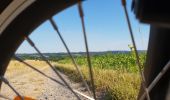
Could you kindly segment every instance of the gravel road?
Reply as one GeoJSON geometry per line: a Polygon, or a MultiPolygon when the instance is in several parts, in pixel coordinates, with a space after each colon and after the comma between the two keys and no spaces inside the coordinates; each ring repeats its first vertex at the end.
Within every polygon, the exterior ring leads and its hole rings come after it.
{"type": "MultiPolygon", "coordinates": [[[[77,100],[77,99],[69,90],[62,86],[54,82],[49,79],[44,77],[38,73],[23,65],[21,66],[19,65],[20,67],[16,69],[19,69],[17,70],[11,71],[9,66],[9,71],[6,72],[5,76],[9,81],[14,88],[22,95],[34,98],[38,100],[77,100]],[[24,66],[24,68],[21,67],[24,66]]],[[[85,88],[80,85],[82,84],[72,82],[63,74],[61,72],[61,74],[64,78],[70,85],[74,89],[78,90],[83,93],[87,94],[87,91],[85,91],[85,88]]],[[[43,72],[61,82],[62,82],[51,69],[47,66],[42,66],[37,68],[42,71],[44,71],[43,72]]],[[[14,98],[16,95],[7,85],[3,84],[2,86],[1,93],[11,98],[14,98]]],[[[85,98],[81,97],[81,99],[86,100],[85,98]]],[[[5,100],[1,98],[0,98],[0,100],[5,100]]],[[[12,67],[11,68],[12,70],[12,67]]]]}

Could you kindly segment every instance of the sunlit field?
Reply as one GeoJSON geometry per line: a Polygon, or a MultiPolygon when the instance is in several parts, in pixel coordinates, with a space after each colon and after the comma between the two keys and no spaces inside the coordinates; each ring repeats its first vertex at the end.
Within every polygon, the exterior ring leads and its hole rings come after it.
{"type": "MultiPolygon", "coordinates": [[[[102,93],[104,94],[100,94],[104,96],[103,98],[106,100],[112,100],[110,99],[117,100],[136,100],[140,85],[140,81],[139,76],[137,73],[130,73],[128,72],[115,70],[107,69],[94,68],[94,77],[96,88],[98,92],[98,94],[102,93]]],[[[77,82],[80,82],[81,79],[78,73],[74,67],[73,65],[67,64],[60,64],[56,63],[56,68],[60,70],[62,72],[69,76],[70,79],[77,82]]],[[[84,68],[82,65],[81,69],[86,80],[89,81],[89,76],[87,67],[84,66],[84,68]]]]}
{"type": "MultiPolygon", "coordinates": [[[[28,74],[34,71],[31,69],[27,66],[26,66],[23,64],[17,61],[13,60],[11,60],[10,64],[9,64],[6,72],[5,75],[9,78],[16,77],[14,76],[19,75],[25,73],[23,74],[28,74]]],[[[47,67],[44,67],[48,65],[44,62],[42,61],[28,60],[24,60],[27,62],[32,65],[36,66],[36,68],[40,68],[41,66],[41,69],[45,68],[47,67]]]]}
{"type": "MultiPolygon", "coordinates": [[[[115,54],[109,53],[97,55],[92,55],[91,58],[94,73],[94,77],[96,89],[97,91],[97,95],[107,100],[113,99],[120,100],[135,100],[139,91],[140,87],[140,79],[138,69],[136,65],[136,61],[133,52],[128,52],[130,53],[117,53],[115,54]]],[[[70,80],[76,82],[81,83],[81,79],[80,76],[73,65],[69,56],[64,55],[66,56],[62,57],[61,56],[57,58],[53,57],[49,57],[50,62],[54,65],[54,67],[62,72],[68,76],[70,80]]],[[[80,68],[85,78],[88,83],[90,82],[88,69],[85,55],[76,55],[74,57],[80,68]]],[[[9,74],[12,73],[15,69],[15,74],[17,75],[21,73],[26,73],[21,70],[27,68],[28,68],[24,65],[14,60],[11,62],[7,71],[8,75],[9,76],[14,76],[9,74]]],[[[37,66],[37,68],[45,66],[47,66],[45,62],[41,61],[40,58],[36,58],[26,57],[24,55],[24,59],[32,59],[30,60],[26,60],[26,62],[31,63],[29,64],[37,66]]],[[[140,59],[142,64],[144,63],[145,57],[145,52],[141,52],[143,53],[140,53],[140,59]]],[[[28,70],[26,71],[30,70],[29,68],[28,70]]]]}
{"type": "MultiPolygon", "coordinates": [[[[120,53],[114,54],[110,53],[99,55],[95,55],[91,56],[92,65],[94,68],[94,75],[95,83],[97,91],[104,93],[104,99],[108,99],[108,100],[112,99],[117,100],[136,100],[138,92],[139,92],[140,84],[140,79],[139,75],[138,68],[136,65],[136,60],[134,55],[132,51],[131,53],[120,53]]],[[[65,59],[60,60],[56,63],[55,64],[58,69],[70,77],[73,81],[77,81],[78,82],[80,81],[80,77],[72,64],[71,59],[68,58],[70,57],[66,57],[65,59]]],[[[76,56],[75,58],[78,64],[79,64],[82,71],[86,80],[89,81],[89,74],[87,65],[86,58],[85,56],[76,56]]],[[[145,53],[140,53],[140,59],[143,65],[145,58],[145,53]]]]}

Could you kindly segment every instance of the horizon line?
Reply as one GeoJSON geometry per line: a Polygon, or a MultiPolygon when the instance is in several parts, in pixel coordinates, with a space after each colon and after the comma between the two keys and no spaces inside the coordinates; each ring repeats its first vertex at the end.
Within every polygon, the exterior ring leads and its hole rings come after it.
{"type": "MultiPolygon", "coordinates": [[[[107,51],[90,51],[90,53],[93,52],[120,52],[118,51],[123,52],[130,52],[132,50],[109,50],[107,51]]],[[[33,52],[31,53],[15,53],[18,54],[37,54],[37,52],[33,52]]],[[[41,52],[44,53],[68,53],[66,52],[41,52]]],[[[87,51],[77,51],[79,52],[75,51],[77,52],[70,52],[73,53],[85,53],[87,51]]],[[[148,51],[146,50],[136,50],[139,51],[148,51]]]]}

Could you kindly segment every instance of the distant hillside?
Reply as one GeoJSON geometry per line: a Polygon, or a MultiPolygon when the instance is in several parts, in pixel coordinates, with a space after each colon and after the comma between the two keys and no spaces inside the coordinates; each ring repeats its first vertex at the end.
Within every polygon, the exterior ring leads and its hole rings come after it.
{"type": "MultiPolygon", "coordinates": [[[[44,53],[42,54],[50,60],[54,60],[55,59],[56,60],[60,60],[66,58],[64,57],[68,57],[68,54],[63,52],[59,52],[61,53],[44,53]]],[[[22,54],[16,54],[17,56],[23,59],[34,59],[37,60],[35,59],[40,60],[41,59],[40,55],[37,53],[28,53],[30,54],[24,53],[20,53],[22,54]]],[[[122,53],[129,53],[132,51],[103,51],[101,52],[90,52],[90,53],[91,56],[96,55],[101,55],[109,53],[115,54],[122,53]]],[[[75,56],[85,56],[86,52],[72,52],[72,55],[75,56]]],[[[146,52],[146,50],[140,50],[137,52],[146,52]]]]}

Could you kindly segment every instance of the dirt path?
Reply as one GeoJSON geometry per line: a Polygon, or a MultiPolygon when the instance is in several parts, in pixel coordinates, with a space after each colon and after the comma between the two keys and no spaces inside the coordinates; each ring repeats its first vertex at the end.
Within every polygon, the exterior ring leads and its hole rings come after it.
{"type": "MultiPolygon", "coordinates": [[[[27,96],[40,100],[76,100],[76,98],[69,90],[58,84],[54,82],[49,79],[44,77],[38,73],[23,65],[13,61],[14,62],[11,62],[5,76],[15,88],[18,92],[25,96],[27,96]]],[[[39,62],[31,61],[26,61],[32,64],[38,63],[36,64],[37,68],[45,73],[50,76],[53,77],[59,81],[62,82],[50,68],[42,62],[38,61],[39,62]]],[[[3,83],[1,93],[11,98],[13,98],[16,96],[15,94],[9,87],[4,84],[3,83]]],[[[65,79],[73,88],[85,93],[84,89],[80,84],[71,82],[66,76],[62,74],[62,75],[65,79]]],[[[0,100],[4,100],[2,99],[0,98],[0,100]]],[[[82,99],[84,99],[83,97],[82,99]]]]}

